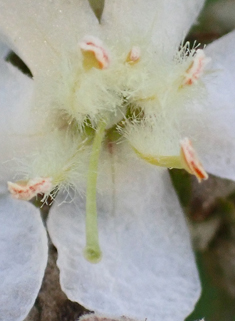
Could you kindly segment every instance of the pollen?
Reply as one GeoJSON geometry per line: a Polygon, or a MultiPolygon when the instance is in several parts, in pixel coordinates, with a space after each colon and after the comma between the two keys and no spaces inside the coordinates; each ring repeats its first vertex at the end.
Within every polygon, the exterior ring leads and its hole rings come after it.
{"type": "Polygon", "coordinates": [[[38,194],[44,194],[49,193],[52,189],[52,182],[51,178],[44,178],[38,177],[28,181],[19,181],[15,183],[9,182],[8,183],[8,189],[14,198],[22,200],[29,200],[31,199],[38,194]]]}
{"type": "MultiPolygon", "coordinates": [[[[87,60],[91,60],[91,56],[89,56],[89,53],[92,54],[98,64],[98,65],[100,69],[104,69],[108,68],[110,63],[110,59],[109,55],[102,42],[100,39],[92,36],[86,36],[80,44],[81,49],[84,54],[84,58],[87,60]]],[[[94,67],[96,67],[95,65],[94,63],[94,67]]]]}
{"type": "Polygon", "coordinates": [[[180,143],[181,147],[181,158],[185,168],[189,173],[195,175],[197,178],[199,182],[208,179],[208,174],[207,174],[198,158],[190,140],[188,138],[184,138],[180,143]]]}
{"type": "Polygon", "coordinates": [[[197,49],[195,55],[193,56],[193,60],[186,72],[185,77],[183,84],[184,85],[191,85],[197,82],[200,77],[203,73],[206,65],[210,62],[211,59],[207,57],[202,49],[197,49]]]}
{"type": "Polygon", "coordinates": [[[133,46],[126,59],[126,62],[130,64],[134,64],[138,62],[140,59],[141,55],[141,51],[139,47],[137,46],[133,46]]]}

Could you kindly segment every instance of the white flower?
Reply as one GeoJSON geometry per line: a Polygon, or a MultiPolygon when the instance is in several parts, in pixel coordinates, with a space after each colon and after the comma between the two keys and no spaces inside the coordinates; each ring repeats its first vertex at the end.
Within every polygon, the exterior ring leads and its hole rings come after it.
{"type": "Polygon", "coordinates": [[[207,178],[207,172],[235,180],[235,136],[233,128],[235,117],[234,107],[235,95],[234,85],[235,65],[234,57],[235,37],[234,32],[202,50],[189,50],[188,45],[177,49],[203,5],[203,0],[106,0],[100,24],[86,0],[42,0],[34,2],[27,0],[0,0],[0,28],[3,41],[23,59],[33,73],[33,81],[2,60],[0,64],[1,148],[0,251],[1,255],[0,272],[0,318],[5,321],[22,320],[31,308],[39,290],[46,263],[47,251],[45,231],[37,209],[29,203],[14,199],[8,195],[7,186],[15,198],[27,200],[39,193],[50,194],[59,191],[48,220],[48,231],[58,251],[58,264],[61,274],[61,287],[70,300],[78,302],[92,310],[116,317],[124,315],[130,318],[167,321],[181,321],[191,312],[200,293],[200,286],[187,228],[182,212],[168,175],[167,167],[184,168],[200,180],[207,178]],[[91,261],[101,261],[92,265],[86,258],[91,261]]]}

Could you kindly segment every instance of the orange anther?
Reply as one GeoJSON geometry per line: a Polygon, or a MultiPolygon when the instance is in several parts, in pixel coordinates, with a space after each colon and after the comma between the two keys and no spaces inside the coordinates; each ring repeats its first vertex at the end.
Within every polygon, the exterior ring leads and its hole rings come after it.
{"type": "Polygon", "coordinates": [[[80,44],[80,46],[81,50],[85,52],[89,52],[93,53],[99,65],[100,69],[104,69],[109,67],[110,61],[108,53],[105,49],[101,40],[95,37],[91,36],[86,36],[80,44]]]}
{"type": "Polygon", "coordinates": [[[190,140],[188,138],[184,138],[180,143],[181,147],[181,155],[182,161],[186,170],[190,173],[196,176],[199,182],[201,182],[201,180],[206,180],[208,177],[208,175],[204,169],[198,158],[190,140]]]}
{"type": "Polygon", "coordinates": [[[127,57],[126,62],[128,62],[130,64],[134,64],[138,62],[140,58],[141,54],[141,51],[139,47],[135,46],[133,46],[127,57]]]}
{"type": "Polygon", "coordinates": [[[206,65],[210,62],[211,59],[205,56],[205,54],[203,50],[202,49],[198,49],[195,54],[193,58],[193,60],[191,64],[187,70],[185,75],[185,79],[184,80],[183,85],[191,85],[195,83],[199,78],[202,74],[206,65]]]}
{"type": "Polygon", "coordinates": [[[43,178],[39,177],[28,181],[19,181],[15,183],[9,182],[8,183],[8,189],[14,198],[22,200],[29,200],[31,199],[38,194],[49,193],[52,189],[52,185],[51,178],[43,178]]]}

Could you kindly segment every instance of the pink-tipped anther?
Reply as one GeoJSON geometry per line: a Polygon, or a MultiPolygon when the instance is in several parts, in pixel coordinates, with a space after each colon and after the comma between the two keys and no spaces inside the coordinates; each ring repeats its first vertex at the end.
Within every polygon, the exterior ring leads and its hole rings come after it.
{"type": "Polygon", "coordinates": [[[185,169],[190,173],[196,176],[199,182],[208,178],[208,175],[204,169],[198,158],[190,140],[188,138],[184,138],[180,143],[181,147],[181,154],[182,160],[185,166],[185,169]]]}
{"type": "Polygon", "coordinates": [[[89,52],[93,53],[101,69],[105,69],[109,67],[110,61],[110,59],[107,50],[105,49],[103,44],[101,40],[95,37],[91,36],[86,36],[80,44],[80,46],[81,50],[85,52],[89,52]]]}
{"type": "Polygon", "coordinates": [[[52,185],[51,178],[43,178],[39,177],[28,181],[19,181],[15,183],[9,182],[8,183],[8,189],[14,198],[22,200],[29,200],[31,199],[38,194],[44,194],[49,193],[52,189],[52,185]]]}
{"type": "Polygon", "coordinates": [[[137,46],[133,46],[127,57],[126,61],[130,64],[134,64],[136,63],[140,60],[141,52],[140,48],[137,46]]]}
{"type": "Polygon", "coordinates": [[[203,50],[202,49],[198,49],[195,54],[193,58],[193,60],[190,66],[186,72],[185,77],[183,84],[184,85],[191,85],[195,83],[200,77],[203,73],[206,65],[209,63],[211,59],[205,56],[205,54],[203,50]]]}

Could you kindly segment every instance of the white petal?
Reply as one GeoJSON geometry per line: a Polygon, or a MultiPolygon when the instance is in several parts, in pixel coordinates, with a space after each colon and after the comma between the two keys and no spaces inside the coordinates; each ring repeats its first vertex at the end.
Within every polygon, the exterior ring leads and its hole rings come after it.
{"type": "Polygon", "coordinates": [[[8,52],[9,52],[9,48],[2,42],[0,40],[0,58],[5,58],[8,52]]]}
{"type": "Polygon", "coordinates": [[[39,210],[35,208],[31,203],[14,200],[9,196],[1,195],[0,200],[0,223],[1,227],[0,232],[0,280],[0,320],[9,321],[20,321],[24,319],[33,305],[41,285],[47,260],[47,239],[45,230],[39,214],[39,210]]]}
{"type": "MultiPolygon", "coordinates": [[[[102,260],[97,264],[91,264],[84,259],[83,254],[85,243],[85,200],[77,195],[71,203],[55,204],[51,211],[48,223],[49,232],[59,253],[58,263],[61,273],[61,285],[63,290],[72,301],[77,301],[89,309],[112,316],[125,316],[142,320],[146,318],[150,321],[182,321],[192,310],[200,292],[199,280],[191,247],[187,228],[176,196],[171,184],[167,171],[154,168],[139,160],[137,165],[132,164],[115,167],[115,179],[115,186],[107,184],[107,191],[98,197],[98,212],[100,244],[103,254],[102,260]]],[[[65,196],[61,194],[59,200],[63,200],[65,196]]],[[[110,174],[108,164],[106,174],[110,174]]]]}
{"type": "Polygon", "coordinates": [[[116,38],[120,37],[124,39],[130,37],[134,42],[136,39],[152,39],[156,45],[168,53],[169,50],[176,49],[187,33],[197,17],[204,3],[204,0],[150,0],[106,0],[104,10],[102,17],[102,22],[107,31],[110,30],[111,37],[116,38]]]}
{"type": "Polygon", "coordinates": [[[1,138],[0,143],[0,184],[6,184],[6,180],[10,180],[14,178],[16,162],[17,164],[23,156],[24,158],[34,147],[40,143],[41,136],[39,131],[40,123],[42,117],[34,114],[31,110],[30,105],[33,88],[33,82],[31,79],[24,75],[17,69],[4,61],[0,61],[0,134],[1,138]]]}
{"type": "Polygon", "coordinates": [[[89,33],[97,26],[98,22],[89,5],[88,0],[74,0],[70,1],[58,0],[54,0],[50,1],[46,0],[35,1],[25,0],[1,0],[0,5],[0,29],[3,36],[8,42],[30,68],[34,75],[42,69],[45,70],[47,64],[56,65],[63,55],[66,50],[70,52],[75,49],[78,44],[79,40],[89,33]]]}
{"type": "Polygon", "coordinates": [[[195,141],[195,147],[206,170],[212,174],[226,178],[235,180],[235,132],[234,128],[235,120],[235,58],[234,54],[235,48],[235,31],[210,44],[206,49],[207,56],[212,58],[212,61],[208,68],[209,73],[204,76],[203,80],[208,92],[208,96],[206,101],[202,102],[202,106],[195,106],[199,111],[192,111],[194,118],[190,124],[189,133],[195,141]]]}

